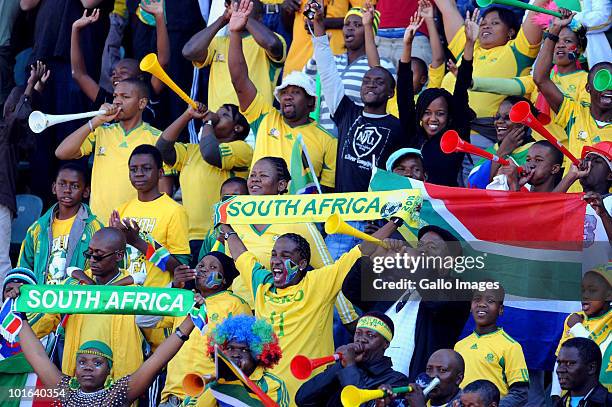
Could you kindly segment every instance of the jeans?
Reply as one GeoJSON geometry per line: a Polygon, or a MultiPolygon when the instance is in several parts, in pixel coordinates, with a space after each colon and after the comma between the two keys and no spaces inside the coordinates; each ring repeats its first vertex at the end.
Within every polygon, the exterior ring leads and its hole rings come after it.
{"type": "MultiPolygon", "coordinates": [[[[391,61],[397,69],[403,50],[403,36],[399,38],[389,38],[378,36],[376,36],[375,40],[378,51],[381,58],[385,58],[391,61]]],[[[418,33],[413,40],[412,49],[412,57],[416,57],[422,59],[428,66],[432,61],[432,53],[430,44],[428,38],[424,35],[418,33]]]]}
{"type": "Polygon", "coordinates": [[[282,36],[286,43],[287,50],[289,49],[292,39],[292,33],[288,33],[285,29],[282,23],[279,5],[269,5],[263,4],[264,10],[262,17],[262,23],[272,31],[282,36]],[[276,6],[278,11],[275,12],[270,8],[276,6]],[[267,13],[266,9],[270,9],[267,13]]]}
{"type": "Polygon", "coordinates": [[[10,210],[5,205],[0,205],[0,281],[3,281],[5,276],[11,269],[11,262],[9,256],[11,236],[11,231],[12,215],[10,210]]]}
{"type": "MultiPolygon", "coordinates": [[[[325,238],[325,242],[331,255],[333,260],[336,261],[343,254],[349,251],[358,244],[362,240],[349,235],[339,234],[335,234],[333,235],[329,235],[325,238]]],[[[367,221],[348,221],[347,224],[361,231],[364,231],[367,224],[367,221]]]]}

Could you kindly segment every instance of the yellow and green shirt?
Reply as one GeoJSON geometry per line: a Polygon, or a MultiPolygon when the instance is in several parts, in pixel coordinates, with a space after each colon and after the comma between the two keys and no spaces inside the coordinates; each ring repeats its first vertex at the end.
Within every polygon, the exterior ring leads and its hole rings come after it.
{"type": "Polygon", "coordinates": [[[489,334],[480,335],[475,332],[455,344],[454,350],[461,354],[465,362],[465,372],[461,387],[479,379],[485,379],[494,383],[498,388],[502,397],[507,395],[512,384],[521,382],[528,383],[529,379],[528,371],[521,345],[506,333],[501,327],[489,334]]]}
{"type": "Polygon", "coordinates": [[[144,122],[126,133],[120,123],[100,126],[87,136],[80,148],[81,157],[94,154],[91,182],[91,191],[90,204],[92,211],[103,224],[108,224],[111,212],[121,204],[137,196],[137,192],[130,183],[129,175],[128,160],[133,150],[138,146],[144,144],[155,145],[161,131],[144,122]]]}
{"type": "Polygon", "coordinates": [[[321,185],[333,188],[335,184],[335,175],[337,148],[337,140],[322,127],[315,122],[295,127],[288,126],[280,112],[273,107],[271,103],[267,102],[262,94],[258,93],[252,103],[243,113],[250,124],[252,130],[256,137],[255,148],[252,160],[253,164],[263,157],[269,156],[283,158],[291,169],[291,156],[293,147],[298,135],[301,135],[305,144],[316,175],[321,185]]]}
{"type": "MultiPolygon", "coordinates": [[[[149,235],[168,250],[171,254],[182,255],[189,255],[190,251],[188,236],[188,227],[189,223],[187,213],[183,207],[165,194],[163,194],[158,198],[149,202],[143,202],[135,198],[116,208],[121,218],[132,218],[139,224],[141,236],[149,235]]],[[[147,260],[144,253],[127,244],[126,252],[128,271],[131,274],[142,272],[148,273],[143,286],[158,287],[166,287],[172,280],[172,274],[168,271],[163,271],[147,260]]]]}
{"type": "MultiPolygon", "coordinates": [[[[600,383],[606,387],[610,392],[612,389],[612,346],[610,346],[612,339],[612,309],[603,315],[596,317],[589,318],[585,313],[581,311],[576,313],[584,318],[581,324],[585,330],[589,332],[588,338],[597,343],[600,348],[603,358],[600,373],[600,383]]],[[[564,342],[573,337],[568,324],[569,315],[564,322],[564,326],[563,333],[555,353],[557,356],[564,342]]]]}
{"type": "MultiPolygon", "coordinates": [[[[540,48],[540,44],[530,44],[527,39],[522,29],[520,29],[516,38],[501,46],[489,49],[483,49],[478,41],[475,44],[473,64],[473,77],[494,77],[511,78],[528,74],[540,48]]],[[[506,96],[489,93],[468,91],[470,106],[476,113],[478,117],[494,117],[500,104],[506,96]]],[[[466,40],[465,29],[461,27],[449,44],[449,49],[459,61],[464,49],[466,40]]],[[[441,86],[452,94],[457,78],[450,72],[445,75],[441,86]]]]}
{"type": "Polygon", "coordinates": [[[48,273],[46,279],[46,284],[58,284],[65,279],[66,275],[65,274],[67,255],[68,243],[69,236],[76,217],[76,213],[73,217],[63,220],[58,219],[54,217],[52,224],[52,234],[53,238],[51,248],[48,273]]]}
{"type": "MultiPolygon", "coordinates": [[[[224,104],[229,103],[239,105],[237,96],[232,84],[228,66],[229,36],[218,36],[213,39],[208,48],[207,58],[201,62],[193,62],[198,69],[210,65],[210,80],[208,90],[208,108],[215,112],[224,104]]],[[[245,36],[242,41],[243,51],[248,68],[249,77],[254,84],[258,92],[263,95],[268,103],[273,103],[273,92],[287,53],[287,47],[283,37],[275,33],[283,45],[283,53],[280,59],[274,60],[269,56],[264,48],[258,45],[254,38],[250,35],[245,36]]]]}
{"type": "MultiPolygon", "coordinates": [[[[209,333],[219,324],[229,317],[243,314],[252,315],[250,307],[243,299],[229,291],[222,291],[205,298],[205,303],[208,319],[206,334],[202,335],[198,329],[194,329],[190,335],[190,340],[186,342],[176,355],[168,362],[166,382],[161,397],[162,402],[167,401],[170,394],[183,399],[187,396],[184,391],[182,383],[186,374],[193,373],[200,375],[215,374],[215,367],[214,360],[207,353],[209,333]]],[[[185,317],[164,317],[156,327],[161,328],[172,327],[173,332],[182,323],[185,317]]]]}
{"type": "MultiPolygon", "coordinates": [[[[568,149],[576,158],[580,158],[583,147],[592,145],[603,141],[612,141],[612,123],[597,123],[590,112],[590,103],[583,101],[575,101],[565,96],[564,99],[554,121],[565,130],[565,134],[568,141],[568,149]]],[[[576,182],[568,192],[581,192],[582,190],[580,183],[576,182]]],[[[568,173],[570,165],[569,159],[565,158],[564,165],[564,176],[568,173]]]]}
{"type": "Polygon", "coordinates": [[[332,354],[335,349],[332,332],[334,303],[344,280],[353,265],[362,255],[359,246],[357,246],[344,254],[333,264],[309,271],[299,283],[279,290],[274,286],[272,273],[264,267],[252,253],[248,251],[240,255],[236,261],[236,266],[242,277],[248,284],[248,288],[255,301],[255,316],[269,321],[278,337],[280,346],[284,356],[272,371],[285,381],[292,401],[302,382],[294,377],[289,370],[292,356],[301,354],[313,359],[332,354]]]}
{"type": "Polygon", "coordinates": [[[223,143],[219,146],[222,163],[221,169],[210,164],[203,159],[198,144],[175,143],[176,161],[172,169],[180,172],[179,180],[182,192],[182,201],[189,218],[189,240],[202,240],[212,225],[213,207],[220,199],[220,187],[224,181],[233,176],[238,176],[246,178],[251,161],[253,152],[252,148],[244,141],[234,141],[229,143],[223,143]]]}
{"type": "MultiPolygon", "coordinates": [[[[290,400],[286,385],[281,378],[260,366],[259,365],[249,377],[249,379],[271,398],[280,407],[288,407],[290,404],[290,400]]],[[[206,389],[202,395],[197,400],[196,407],[217,407],[218,405],[217,401],[210,389],[206,389]]],[[[234,384],[243,385],[238,381],[234,382],[228,382],[228,384],[234,384]]],[[[248,394],[255,399],[254,404],[260,400],[255,397],[257,396],[248,394]]]]}

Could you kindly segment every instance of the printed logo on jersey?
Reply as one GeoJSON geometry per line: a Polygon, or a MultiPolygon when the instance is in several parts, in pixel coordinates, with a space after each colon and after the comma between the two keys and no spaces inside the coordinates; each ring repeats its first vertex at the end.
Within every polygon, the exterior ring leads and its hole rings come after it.
{"type": "Polygon", "coordinates": [[[365,124],[360,124],[355,130],[352,146],[357,158],[362,158],[372,153],[379,143],[389,135],[390,131],[389,129],[381,128],[365,124]]]}
{"type": "MultiPolygon", "coordinates": [[[[141,273],[147,273],[147,264],[145,255],[129,244],[126,247],[126,254],[128,267],[127,270],[130,274],[141,273]]],[[[147,236],[152,233],[155,227],[157,220],[156,218],[138,218],[132,217],[132,219],[136,221],[140,229],[140,235],[145,241],[147,236]]]]}
{"type": "Polygon", "coordinates": [[[597,219],[595,215],[587,214],[585,215],[584,226],[583,238],[584,244],[584,248],[587,248],[593,245],[595,240],[595,232],[597,225],[597,219]]]}
{"type": "Polygon", "coordinates": [[[492,353],[488,353],[485,358],[486,361],[490,363],[493,363],[495,361],[495,357],[492,353]]]}
{"type": "Polygon", "coordinates": [[[59,236],[53,239],[52,244],[51,253],[49,261],[48,273],[46,279],[46,284],[58,284],[67,277],[65,272],[66,268],[68,239],[70,235],[62,235],[64,236],[59,236]]]}

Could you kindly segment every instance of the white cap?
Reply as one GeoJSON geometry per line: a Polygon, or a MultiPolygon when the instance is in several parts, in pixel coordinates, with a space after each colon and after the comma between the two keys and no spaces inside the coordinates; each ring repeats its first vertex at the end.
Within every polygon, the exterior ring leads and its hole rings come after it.
{"type": "Polygon", "coordinates": [[[275,88],[274,93],[275,98],[280,102],[279,97],[280,91],[285,88],[289,86],[297,86],[303,88],[306,93],[311,96],[317,98],[316,88],[316,84],[314,80],[306,74],[300,71],[293,71],[285,77],[280,85],[275,88]]]}

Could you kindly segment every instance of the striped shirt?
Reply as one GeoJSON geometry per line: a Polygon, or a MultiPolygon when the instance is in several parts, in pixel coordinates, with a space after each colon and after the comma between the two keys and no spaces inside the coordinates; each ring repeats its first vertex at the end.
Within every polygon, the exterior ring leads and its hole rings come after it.
{"type": "MultiPolygon", "coordinates": [[[[354,61],[349,65],[348,60],[348,52],[334,57],[337,69],[343,82],[346,96],[352,101],[359,105],[363,106],[360,93],[362,81],[365,74],[370,68],[367,58],[365,54],[354,61]]],[[[323,127],[335,137],[337,138],[338,134],[338,130],[331,118],[330,111],[321,94],[320,113],[319,124],[323,127]]],[[[315,58],[311,58],[307,63],[303,71],[316,80],[317,74],[317,68],[315,58]]],[[[396,70],[392,62],[386,59],[380,58],[380,65],[390,71],[396,79],[396,70]]]]}

